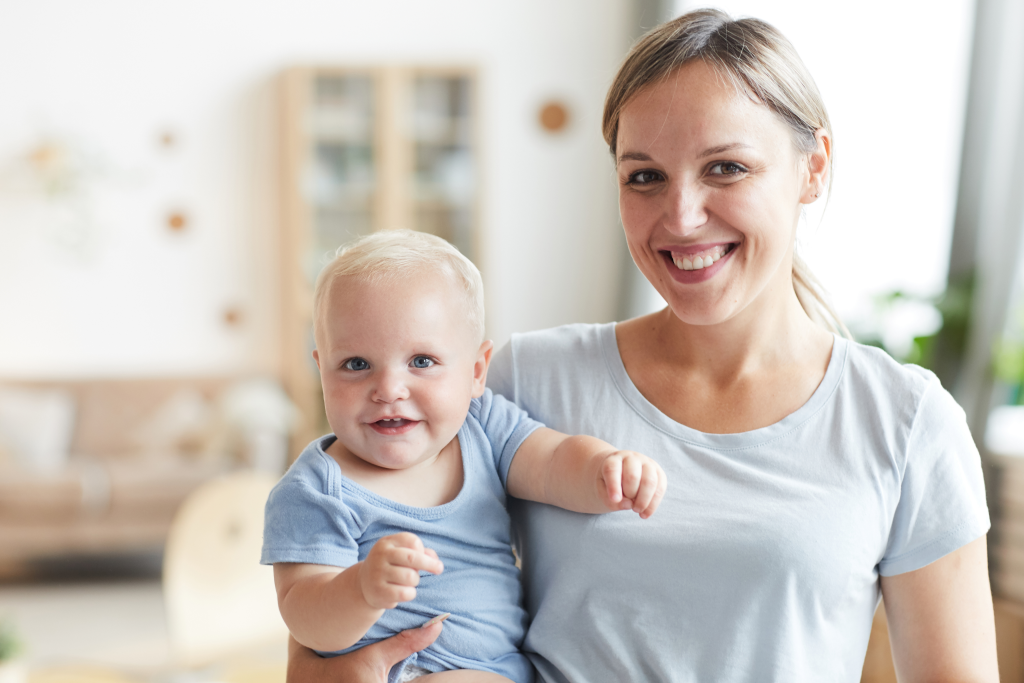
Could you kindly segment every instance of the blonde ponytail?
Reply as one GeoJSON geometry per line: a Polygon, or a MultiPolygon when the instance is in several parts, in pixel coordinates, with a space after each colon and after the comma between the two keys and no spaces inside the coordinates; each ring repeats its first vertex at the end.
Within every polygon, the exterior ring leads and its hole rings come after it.
{"type": "Polygon", "coordinates": [[[811,320],[832,332],[849,339],[853,339],[851,334],[829,301],[819,280],[815,277],[806,263],[798,254],[794,253],[792,275],[794,289],[800,304],[811,320]]]}

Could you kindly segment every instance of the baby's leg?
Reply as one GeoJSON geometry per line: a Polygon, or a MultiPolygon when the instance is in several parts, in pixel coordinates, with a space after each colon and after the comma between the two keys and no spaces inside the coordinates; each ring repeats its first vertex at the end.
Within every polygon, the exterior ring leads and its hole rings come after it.
{"type": "Polygon", "coordinates": [[[416,683],[514,683],[508,679],[500,675],[488,672],[464,669],[462,670],[453,670],[426,675],[415,679],[416,683]]]}

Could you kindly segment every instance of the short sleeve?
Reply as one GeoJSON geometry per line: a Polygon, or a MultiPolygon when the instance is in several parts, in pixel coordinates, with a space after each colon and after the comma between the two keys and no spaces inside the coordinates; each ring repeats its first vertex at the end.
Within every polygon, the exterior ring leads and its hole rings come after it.
{"type": "Polygon", "coordinates": [[[500,395],[486,389],[483,395],[471,402],[470,415],[476,418],[490,443],[495,466],[503,486],[507,487],[507,474],[515,453],[530,434],[544,425],[529,417],[526,412],[500,395]]]}
{"type": "Polygon", "coordinates": [[[900,494],[890,531],[886,552],[879,565],[879,573],[885,577],[919,569],[985,534],[990,527],[980,457],[967,425],[964,412],[933,377],[922,398],[909,437],[900,494]]]}
{"type": "Polygon", "coordinates": [[[316,480],[310,481],[296,475],[296,466],[304,464],[299,460],[272,491],[265,506],[265,521],[261,563],[293,562],[343,567],[348,567],[358,562],[358,544],[354,534],[355,526],[351,511],[338,498],[318,489],[316,480]]]}

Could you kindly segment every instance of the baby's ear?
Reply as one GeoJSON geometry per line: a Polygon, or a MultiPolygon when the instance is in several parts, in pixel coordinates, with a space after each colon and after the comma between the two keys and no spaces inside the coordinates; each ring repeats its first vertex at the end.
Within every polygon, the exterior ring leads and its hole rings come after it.
{"type": "Polygon", "coordinates": [[[474,365],[473,390],[472,397],[480,397],[484,392],[486,385],[486,380],[487,372],[492,355],[494,346],[493,341],[489,340],[485,340],[479,347],[474,365]]]}

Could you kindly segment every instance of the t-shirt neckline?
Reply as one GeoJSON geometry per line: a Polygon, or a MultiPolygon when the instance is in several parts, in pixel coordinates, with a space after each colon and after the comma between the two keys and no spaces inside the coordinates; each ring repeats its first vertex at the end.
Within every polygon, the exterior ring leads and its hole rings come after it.
{"type": "Polygon", "coordinates": [[[459,441],[462,461],[463,477],[462,485],[456,497],[450,501],[437,506],[423,507],[408,505],[379,494],[353,480],[343,473],[337,461],[325,451],[337,437],[333,433],[324,436],[316,442],[318,454],[326,461],[330,476],[334,477],[338,488],[360,496],[363,500],[379,508],[389,509],[414,518],[423,520],[438,519],[448,516],[460,508],[465,498],[469,495],[467,491],[476,459],[475,455],[466,451],[472,447],[472,441],[465,432],[467,428],[465,422],[460,428],[456,436],[459,441]]]}
{"type": "Polygon", "coordinates": [[[833,334],[833,347],[825,375],[809,399],[795,411],[773,424],[745,432],[722,434],[704,433],[675,421],[665,414],[644,397],[627,373],[618,348],[615,332],[616,323],[607,323],[600,331],[600,344],[607,368],[618,391],[625,401],[641,418],[660,431],[687,443],[717,450],[729,450],[755,447],[778,438],[803,424],[829,401],[839,384],[845,368],[849,347],[849,340],[833,334]]]}

